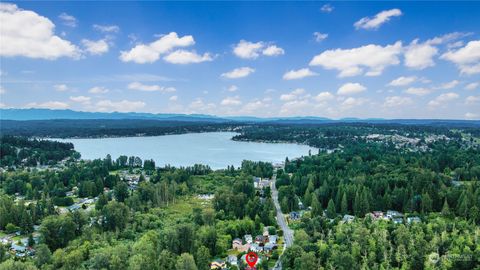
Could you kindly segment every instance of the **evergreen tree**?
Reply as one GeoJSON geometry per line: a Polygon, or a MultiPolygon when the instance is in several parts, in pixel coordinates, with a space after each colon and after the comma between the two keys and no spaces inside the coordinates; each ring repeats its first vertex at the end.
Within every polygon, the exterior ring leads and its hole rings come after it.
{"type": "Polygon", "coordinates": [[[344,192],[342,197],[341,204],[341,213],[344,214],[348,214],[348,202],[346,192],[344,192]]]}
{"type": "Polygon", "coordinates": [[[327,206],[327,217],[332,219],[336,217],[336,210],[335,205],[332,199],[330,199],[327,206]]]}

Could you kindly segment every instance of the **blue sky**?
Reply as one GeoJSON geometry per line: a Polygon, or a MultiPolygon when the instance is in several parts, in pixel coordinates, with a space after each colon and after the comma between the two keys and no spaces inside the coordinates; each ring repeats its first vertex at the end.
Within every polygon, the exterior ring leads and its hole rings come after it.
{"type": "Polygon", "coordinates": [[[165,113],[196,113],[222,115],[286,116],[321,116],[333,118],[352,117],[480,119],[480,2],[204,2],[30,2],[0,3],[0,31],[1,83],[0,106],[7,108],[50,108],[89,111],[127,111],[165,113]]]}

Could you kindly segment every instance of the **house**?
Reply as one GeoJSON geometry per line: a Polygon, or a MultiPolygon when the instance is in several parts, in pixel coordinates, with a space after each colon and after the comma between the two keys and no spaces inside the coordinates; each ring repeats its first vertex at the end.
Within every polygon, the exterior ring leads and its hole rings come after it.
{"type": "Polygon", "coordinates": [[[245,252],[249,250],[250,245],[249,243],[243,244],[242,240],[239,238],[237,238],[232,241],[232,249],[237,250],[240,252],[245,252]]]}
{"type": "Polygon", "coordinates": [[[392,210],[388,210],[386,214],[386,217],[389,219],[391,219],[395,217],[403,217],[403,214],[397,211],[392,210]]]}
{"type": "Polygon", "coordinates": [[[421,219],[417,216],[412,216],[407,218],[407,223],[409,224],[413,223],[417,223],[421,222],[421,219]]]}
{"type": "Polygon", "coordinates": [[[266,241],[267,238],[262,235],[257,235],[255,238],[255,243],[263,246],[263,245],[266,241]]]}
{"type": "Polygon", "coordinates": [[[236,256],[234,255],[229,255],[226,260],[228,264],[229,263],[230,265],[237,266],[238,264],[238,260],[236,256]]]}
{"type": "Polygon", "coordinates": [[[265,226],[263,229],[263,235],[264,237],[268,237],[269,235],[269,226],[265,226]]]}
{"type": "Polygon", "coordinates": [[[395,224],[399,224],[403,223],[403,217],[395,217],[391,219],[395,224]]]}
{"type": "Polygon", "coordinates": [[[304,209],[304,205],[300,200],[298,203],[298,207],[301,211],[302,210],[304,209]]]}
{"type": "Polygon", "coordinates": [[[254,188],[258,189],[259,188],[259,184],[261,180],[261,178],[259,177],[253,177],[254,188]]]}
{"type": "Polygon", "coordinates": [[[276,235],[270,235],[268,239],[268,243],[276,244],[278,240],[278,236],[276,235]]]}
{"type": "Polygon", "coordinates": [[[244,235],[244,239],[246,243],[251,244],[253,243],[253,240],[252,235],[248,234],[246,235],[244,235]]]}
{"type": "Polygon", "coordinates": [[[259,189],[263,189],[269,187],[270,185],[270,180],[268,179],[263,179],[259,181],[258,186],[259,189]]]}
{"type": "Polygon", "coordinates": [[[264,248],[263,246],[264,252],[270,253],[275,249],[277,249],[277,245],[269,242],[270,243],[265,244],[264,248]]]}
{"type": "Polygon", "coordinates": [[[290,219],[292,220],[296,220],[300,219],[300,215],[299,213],[294,211],[295,212],[290,212],[290,219]]]}
{"type": "Polygon", "coordinates": [[[14,251],[15,256],[20,257],[24,257],[26,252],[26,247],[21,245],[15,244],[17,243],[12,243],[10,249],[13,253],[14,251]]]}
{"type": "Polygon", "coordinates": [[[71,212],[72,212],[76,211],[81,208],[81,205],[77,204],[74,204],[66,208],[70,211],[71,212]]]}
{"type": "Polygon", "coordinates": [[[250,250],[254,252],[263,252],[263,247],[256,243],[252,243],[254,244],[250,245],[250,250]]]}
{"type": "Polygon", "coordinates": [[[355,218],[355,216],[349,215],[347,214],[343,216],[342,221],[344,222],[348,222],[346,223],[352,222],[355,218]]]}
{"type": "Polygon", "coordinates": [[[215,259],[217,260],[212,261],[210,265],[210,269],[224,269],[226,268],[226,264],[225,261],[224,261],[220,259],[215,259]]]}

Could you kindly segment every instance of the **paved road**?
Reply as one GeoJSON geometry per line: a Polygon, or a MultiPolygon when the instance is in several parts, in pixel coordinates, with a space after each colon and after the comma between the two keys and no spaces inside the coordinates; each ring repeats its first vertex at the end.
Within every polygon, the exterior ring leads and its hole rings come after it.
{"type": "MultiPolygon", "coordinates": [[[[280,205],[278,201],[278,192],[275,185],[276,178],[276,174],[274,174],[272,178],[271,188],[272,196],[273,201],[276,208],[277,216],[277,222],[282,230],[283,232],[285,244],[282,253],[283,256],[283,251],[288,247],[289,247],[293,244],[294,236],[293,238],[294,231],[289,228],[285,218],[281,210],[280,205]]],[[[282,269],[280,257],[273,269],[276,270],[280,270],[282,269]]]]}

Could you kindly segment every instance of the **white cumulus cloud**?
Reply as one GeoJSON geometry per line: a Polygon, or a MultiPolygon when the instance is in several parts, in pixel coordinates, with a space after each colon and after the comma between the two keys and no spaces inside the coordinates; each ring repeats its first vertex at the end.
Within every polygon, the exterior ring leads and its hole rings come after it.
{"type": "Polygon", "coordinates": [[[388,96],[390,97],[386,97],[384,102],[383,105],[385,107],[395,107],[407,105],[414,103],[412,99],[408,97],[396,96],[388,96]]]}
{"type": "Polygon", "coordinates": [[[384,46],[376,45],[372,44],[352,49],[343,49],[327,50],[316,56],[310,61],[310,66],[321,66],[326,69],[334,69],[340,71],[339,77],[346,77],[359,75],[363,73],[363,67],[369,68],[365,75],[370,76],[377,76],[381,74],[385,68],[392,65],[396,65],[400,63],[399,56],[402,52],[402,42],[396,42],[395,44],[384,46]]]}
{"type": "Polygon", "coordinates": [[[283,49],[275,45],[269,45],[265,42],[260,41],[258,42],[251,42],[244,40],[240,40],[239,43],[234,46],[233,51],[234,55],[240,58],[247,59],[254,59],[258,58],[262,54],[268,56],[273,56],[282,55],[285,53],[283,49]]]}
{"type": "Polygon", "coordinates": [[[388,85],[391,86],[405,86],[410,84],[416,81],[417,79],[417,77],[415,76],[408,76],[410,77],[401,76],[391,81],[388,85]]]}
{"type": "Polygon", "coordinates": [[[334,95],[329,92],[325,91],[327,92],[322,92],[320,93],[316,96],[313,98],[318,102],[324,102],[335,99],[334,98],[334,95]]]}
{"type": "Polygon", "coordinates": [[[179,50],[177,50],[173,52],[164,57],[164,61],[175,64],[184,64],[199,63],[203,62],[212,61],[213,59],[209,53],[205,53],[202,55],[200,55],[193,51],[179,50]]]}
{"type": "Polygon", "coordinates": [[[291,70],[287,72],[283,75],[283,79],[286,80],[290,80],[301,79],[307,77],[315,76],[318,74],[308,69],[310,68],[301,68],[303,69],[295,70],[291,70]]]}
{"type": "Polygon", "coordinates": [[[96,30],[105,33],[116,33],[120,31],[120,30],[119,26],[115,25],[102,25],[94,24],[93,27],[96,30]]]}
{"type": "Polygon", "coordinates": [[[450,61],[456,64],[461,73],[469,75],[480,73],[480,40],[475,40],[469,42],[463,47],[456,50],[452,50],[445,53],[441,56],[442,59],[450,61]]]}
{"type": "Polygon", "coordinates": [[[367,88],[359,83],[345,83],[338,89],[337,94],[340,95],[352,95],[360,93],[366,90],[367,88]]]}
{"type": "Polygon", "coordinates": [[[313,34],[314,37],[316,42],[320,42],[324,40],[328,37],[328,34],[325,33],[315,32],[313,34]]]}
{"type": "Polygon", "coordinates": [[[93,87],[89,89],[89,93],[96,94],[104,94],[110,91],[108,90],[110,89],[108,89],[104,87],[96,86],[94,87],[93,87]]]}
{"type": "Polygon", "coordinates": [[[53,86],[56,91],[63,92],[68,90],[70,88],[65,84],[57,84],[53,86]]]}
{"type": "Polygon", "coordinates": [[[365,29],[369,30],[372,29],[377,29],[383,24],[387,22],[393,17],[397,17],[402,15],[402,13],[400,9],[390,9],[392,10],[388,10],[382,11],[374,16],[373,18],[371,17],[365,17],[354,23],[355,28],[358,29],[365,29]]]}
{"type": "Polygon", "coordinates": [[[147,44],[139,44],[130,50],[121,52],[120,59],[125,62],[133,62],[141,64],[148,63],[152,63],[158,60],[161,55],[169,52],[176,48],[181,47],[186,47],[194,45],[195,43],[193,36],[187,35],[180,38],[176,32],[169,32],[171,33],[162,36],[155,41],[151,43],[147,44]]]}
{"type": "Polygon", "coordinates": [[[171,87],[165,87],[158,85],[152,85],[144,84],[140,82],[133,82],[128,85],[128,89],[141,91],[150,92],[154,92],[156,91],[164,93],[169,93],[174,92],[177,90],[175,88],[171,87]]]}
{"type": "Polygon", "coordinates": [[[429,42],[422,43],[418,43],[418,39],[416,39],[406,48],[405,57],[405,65],[410,68],[417,69],[424,69],[435,65],[433,58],[438,52],[438,49],[430,44],[429,42]]]}
{"type": "Polygon", "coordinates": [[[83,39],[82,42],[83,46],[84,46],[86,51],[91,54],[94,55],[100,55],[109,51],[109,46],[107,42],[103,39],[96,41],[85,39],[83,39]]]}
{"type": "Polygon", "coordinates": [[[480,83],[478,82],[472,82],[474,83],[470,83],[467,85],[465,87],[466,90],[474,90],[480,86],[480,83]]]}
{"type": "Polygon", "coordinates": [[[480,103],[480,96],[468,96],[465,100],[465,104],[469,105],[473,104],[480,103]]]}
{"type": "Polygon", "coordinates": [[[432,91],[430,89],[419,87],[411,87],[406,90],[405,89],[405,93],[418,96],[422,96],[430,94],[432,91]]]}
{"type": "Polygon", "coordinates": [[[91,99],[90,97],[84,96],[70,96],[70,100],[74,101],[75,102],[86,103],[90,101],[91,99]]]}
{"type": "Polygon", "coordinates": [[[234,106],[241,105],[242,103],[238,95],[233,97],[226,97],[226,98],[222,100],[220,104],[223,106],[234,106]]]}
{"type": "Polygon", "coordinates": [[[0,3],[0,56],[10,57],[21,56],[32,58],[38,58],[52,60],[62,57],[78,58],[80,55],[80,51],[78,47],[54,34],[55,25],[47,18],[40,15],[32,11],[19,9],[15,4],[0,3]]]}
{"type": "Polygon", "coordinates": [[[221,74],[221,76],[230,79],[234,79],[246,77],[248,76],[255,71],[255,69],[248,67],[241,67],[233,70],[232,71],[221,74]]]}
{"type": "Polygon", "coordinates": [[[39,103],[35,102],[29,103],[24,107],[29,108],[34,108],[53,109],[65,109],[69,107],[69,106],[67,103],[58,101],[46,101],[48,102],[39,103]]]}
{"type": "Polygon", "coordinates": [[[59,16],[59,17],[62,21],[63,24],[70,27],[76,27],[78,23],[77,19],[73,16],[66,13],[61,13],[59,16]]]}
{"type": "Polygon", "coordinates": [[[459,96],[458,94],[451,92],[449,93],[445,93],[438,96],[434,99],[429,102],[428,105],[431,106],[439,106],[451,101],[452,101],[458,98],[459,96]]]}

